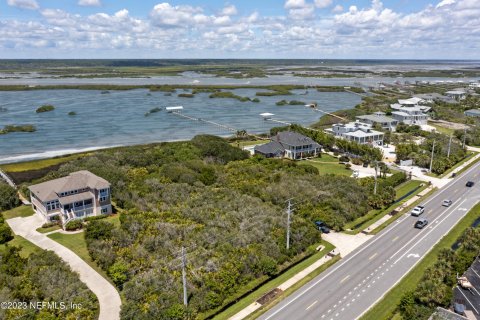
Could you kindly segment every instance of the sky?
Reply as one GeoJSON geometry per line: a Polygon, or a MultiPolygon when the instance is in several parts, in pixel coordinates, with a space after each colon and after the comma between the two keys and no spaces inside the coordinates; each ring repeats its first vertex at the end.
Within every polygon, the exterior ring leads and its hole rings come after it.
{"type": "Polygon", "coordinates": [[[240,1],[226,0],[171,0],[167,2],[147,0],[0,0],[0,58],[65,58],[69,59],[112,58],[116,59],[221,58],[350,59],[480,59],[480,0],[246,0],[240,1]]]}

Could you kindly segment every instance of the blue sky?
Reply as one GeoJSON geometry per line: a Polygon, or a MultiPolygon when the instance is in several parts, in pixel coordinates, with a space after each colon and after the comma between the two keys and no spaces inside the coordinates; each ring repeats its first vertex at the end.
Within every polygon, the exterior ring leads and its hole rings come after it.
{"type": "Polygon", "coordinates": [[[393,1],[367,0],[283,0],[227,1],[174,0],[168,1],[130,0],[0,0],[0,58],[387,58],[448,59],[479,59],[480,33],[480,0],[397,0],[393,1]]]}

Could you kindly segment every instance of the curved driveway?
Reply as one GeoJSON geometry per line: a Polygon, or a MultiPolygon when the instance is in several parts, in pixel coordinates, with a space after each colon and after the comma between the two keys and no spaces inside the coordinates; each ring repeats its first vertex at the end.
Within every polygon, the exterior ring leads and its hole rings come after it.
{"type": "Polygon", "coordinates": [[[81,281],[85,283],[88,287],[98,298],[100,309],[99,320],[116,320],[120,319],[120,313],[121,301],[120,296],[116,288],[85,262],[72,251],[46,236],[36,231],[44,222],[43,219],[36,214],[32,216],[24,218],[19,217],[7,220],[14,233],[23,237],[34,244],[43,249],[53,251],[70,266],[72,270],[78,273],[81,281]]]}

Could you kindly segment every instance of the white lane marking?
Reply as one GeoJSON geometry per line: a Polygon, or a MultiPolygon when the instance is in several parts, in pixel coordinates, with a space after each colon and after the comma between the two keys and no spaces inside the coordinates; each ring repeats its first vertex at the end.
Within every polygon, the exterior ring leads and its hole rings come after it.
{"type": "Polygon", "coordinates": [[[337,307],[337,304],[336,304],[332,307],[335,308],[337,307]]]}
{"type": "Polygon", "coordinates": [[[476,274],[479,279],[480,277],[480,275],[472,268],[470,269],[476,274]]]}
{"type": "Polygon", "coordinates": [[[347,275],[347,276],[343,278],[340,282],[341,283],[345,282],[350,276],[351,275],[347,275]]]}
{"type": "MultiPolygon", "coordinates": [[[[383,233],[377,236],[372,240],[367,242],[364,247],[359,250],[349,257],[328,273],[313,283],[307,288],[301,292],[296,296],[292,299],[280,307],[267,317],[264,319],[266,320],[270,319],[276,315],[292,303],[301,297],[317,285],[355,257],[378,241],[379,241],[393,229],[397,228],[397,224],[393,224],[385,229],[384,229],[383,233]]],[[[462,184],[463,186],[464,182],[459,182],[463,179],[459,179],[467,176],[473,171],[478,169],[479,165],[477,163],[463,173],[462,173],[460,177],[447,184],[449,186],[437,192],[424,203],[425,206],[432,201],[440,197],[445,198],[444,193],[447,193],[451,187],[457,184],[462,184]]],[[[398,220],[399,222],[403,221],[411,216],[407,213],[404,217],[398,220]]]]}
{"type": "MultiPolygon", "coordinates": [[[[454,211],[455,213],[455,208],[451,213],[447,215],[441,220],[439,224],[434,227],[434,228],[430,230],[421,238],[414,244],[401,256],[393,263],[395,264],[401,259],[414,248],[417,244],[421,243],[424,238],[425,238],[439,226],[441,222],[442,222],[448,218],[454,211]]],[[[463,204],[467,199],[464,199],[459,205],[459,206],[463,204]]],[[[448,212],[448,211],[449,210],[445,211],[448,212]]]]}
{"type": "Polygon", "coordinates": [[[399,236],[396,236],[393,240],[392,238],[392,242],[394,242],[399,239],[399,236]]]}
{"type": "Polygon", "coordinates": [[[478,314],[479,312],[472,303],[462,291],[460,288],[459,289],[457,285],[458,290],[465,298],[470,304],[471,306],[476,312],[478,314]]]}
{"type": "Polygon", "coordinates": [[[306,308],[306,310],[308,310],[315,305],[318,301],[317,299],[316,301],[314,301],[311,305],[306,308]]]}
{"type": "MultiPolygon", "coordinates": [[[[399,253],[405,248],[412,242],[416,240],[417,238],[423,234],[423,233],[420,232],[412,238],[403,246],[393,254],[390,258],[390,259],[397,255],[399,253]]],[[[445,211],[437,217],[434,219],[437,220],[445,214],[449,212],[449,209],[448,209],[445,211]]],[[[465,199],[462,203],[458,205],[455,209],[450,212],[451,213],[453,213],[455,210],[457,208],[467,200],[465,199]]],[[[421,241],[417,241],[418,244],[421,241]]],[[[449,215],[450,214],[447,214],[447,218],[449,215]]],[[[396,262],[392,263],[395,264],[396,264],[396,262]]],[[[429,233],[428,231],[427,235],[429,233]]],[[[443,221],[442,219],[441,221],[443,221]]]]}
{"type": "Polygon", "coordinates": [[[326,312],[329,313],[331,312],[331,309],[330,309],[326,312]]]}
{"type": "Polygon", "coordinates": [[[371,260],[376,256],[379,254],[377,252],[373,254],[369,259],[370,260],[371,260]]]}

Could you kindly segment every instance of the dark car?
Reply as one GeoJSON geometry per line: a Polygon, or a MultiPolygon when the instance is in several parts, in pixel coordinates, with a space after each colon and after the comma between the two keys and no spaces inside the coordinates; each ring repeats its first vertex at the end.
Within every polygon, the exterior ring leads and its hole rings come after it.
{"type": "Polygon", "coordinates": [[[315,226],[316,224],[317,229],[323,233],[329,233],[330,231],[330,230],[326,225],[324,222],[319,220],[320,221],[315,221],[315,226]]]}
{"type": "Polygon", "coordinates": [[[420,229],[424,228],[428,223],[429,222],[425,219],[420,219],[415,223],[414,227],[420,229]]]}
{"type": "Polygon", "coordinates": [[[466,187],[473,187],[474,183],[473,181],[469,181],[466,183],[466,187]]]}

